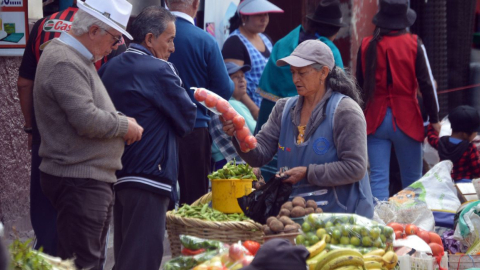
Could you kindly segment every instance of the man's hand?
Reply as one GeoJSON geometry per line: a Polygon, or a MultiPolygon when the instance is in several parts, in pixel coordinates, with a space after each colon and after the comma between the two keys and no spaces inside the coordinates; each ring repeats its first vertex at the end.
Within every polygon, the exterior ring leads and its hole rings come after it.
{"type": "Polygon", "coordinates": [[[285,183],[290,183],[293,185],[297,183],[301,180],[306,177],[307,167],[301,166],[303,167],[295,167],[282,173],[281,175],[277,175],[277,177],[283,177],[284,175],[288,175],[289,177],[281,181],[285,183]]]}
{"type": "Polygon", "coordinates": [[[139,125],[138,124],[134,118],[128,117],[128,129],[127,133],[124,137],[125,142],[129,145],[135,142],[140,140],[142,136],[143,132],[144,129],[139,125]]]}

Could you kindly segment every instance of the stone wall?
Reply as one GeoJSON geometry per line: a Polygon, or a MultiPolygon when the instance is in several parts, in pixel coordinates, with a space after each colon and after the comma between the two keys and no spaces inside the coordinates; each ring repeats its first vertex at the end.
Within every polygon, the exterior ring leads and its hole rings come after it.
{"type": "Polygon", "coordinates": [[[15,227],[21,238],[31,233],[29,213],[30,154],[27,148],[27,135],[23,131],[24,122],[20,107],[16,84],[18,76],[18,68],[21,62],[21,57],[0,57],[0,220],[5,226],[6,237],[11,239],[12,233],[12,227],[15,227]]]}

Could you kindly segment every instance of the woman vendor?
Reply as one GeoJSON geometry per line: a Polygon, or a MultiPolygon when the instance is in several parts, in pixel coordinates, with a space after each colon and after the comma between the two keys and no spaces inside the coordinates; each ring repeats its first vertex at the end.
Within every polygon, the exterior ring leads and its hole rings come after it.
{"type": "MultiPolygon", "coordinates": [[[[355,80],[345,74],[343,70],[335,66],[332,52],[327,45],[318,40],[307,40],[300,44],[291,55],[277,61],[278,66],[290,65],[293,80],[299,96],[281,99],[275,105],[266,124],[256,136],[258,143],[257,148],[247,153],[241,152],[236,140],[232,140],[239,155],[251,166],[259,167],[269,162],[277,152],[278,158],[278,168],[290,167],[282,176],[287,178],[282,181],[295,185],[291,197],[298,196],[315,200],[324,212],[339,213],[355,213],[369,218],[373,217],[373,201],[367,174],[367,140],[365,119],[359,104],[361,99],[355,80]]],[[[232,121],[224,121],[224,131],[231,136],[235,133],[232,121]]]]}

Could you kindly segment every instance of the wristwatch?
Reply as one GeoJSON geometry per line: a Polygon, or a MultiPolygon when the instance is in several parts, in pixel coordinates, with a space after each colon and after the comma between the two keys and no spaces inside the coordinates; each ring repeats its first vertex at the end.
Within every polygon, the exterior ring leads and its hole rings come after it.
{"type": "Polygon", "coordinates": [[[24,126],[23,128],[24,132],[29,133],[27,134],[32,134],[33,132],[33,128],[31,127],[24,126]]]}

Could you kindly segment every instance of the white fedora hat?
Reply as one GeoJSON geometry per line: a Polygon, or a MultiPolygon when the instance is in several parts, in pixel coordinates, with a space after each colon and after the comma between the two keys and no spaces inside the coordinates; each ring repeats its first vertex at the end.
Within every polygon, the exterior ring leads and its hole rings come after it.
{"type": "Polygon", "coordinates": [[[127,37],[131,40],[134,38],[126,31],[126,27],[128,23],[132,9],[132,4],[131,4],[125,0],[86,0],[85,2],[81,1],[77,1],[77,6],[82,10],[86,12],[117,30],[127,37]]]}

